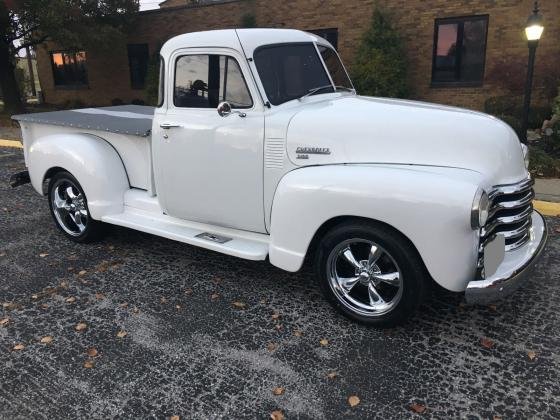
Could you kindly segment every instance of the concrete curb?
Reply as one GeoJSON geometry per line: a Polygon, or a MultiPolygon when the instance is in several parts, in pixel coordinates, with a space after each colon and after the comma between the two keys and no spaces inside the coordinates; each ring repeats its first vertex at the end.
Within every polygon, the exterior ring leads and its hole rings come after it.
{"type": "Polygon", "coordinates": [[[21,141],[17,140],[10,140],[0,139],[0,147],[4,147],[21,148],[19,149],[23,148],[21,141]]]}
{"type": "Polygon", "coordinates": [[[533,207],[543,215],[548,216],[560,216],[560,203],[550,202],[537,200],[533,200],[533,207]]]}

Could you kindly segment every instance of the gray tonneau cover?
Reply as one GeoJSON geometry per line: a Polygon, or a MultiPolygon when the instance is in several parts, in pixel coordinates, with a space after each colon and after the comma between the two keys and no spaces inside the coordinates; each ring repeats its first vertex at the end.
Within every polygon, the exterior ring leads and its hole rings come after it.
{"type": "Polygon", "coordinates": [[[79,128],[104,131],[145,137],[150,135],[154,111],[154,107],[135,105],[123,105],[118,106],[95,108],[87,108],[71,110],[37,113],[15,115],[11,118],[19,121],[79,128]]]}

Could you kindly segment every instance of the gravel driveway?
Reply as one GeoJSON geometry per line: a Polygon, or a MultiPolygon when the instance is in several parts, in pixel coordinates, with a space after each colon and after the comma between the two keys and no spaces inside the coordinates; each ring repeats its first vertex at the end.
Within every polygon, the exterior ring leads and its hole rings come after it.
{"type": "Polygon", "coordinates": [[[290,418],[560,418],[560,301],[559,286],[560,222],[549,218],[550,241],[533,280],[509,300],[494,306],[469,307],[462,304],[462,296],[436,291],[407,326],[383,332],[357,325],[336,314],[321,297],[308,269],[296,274],[285,273],[263,262],[249,262],[126,229],[114,228],[103,242],[93,245],[75,245],[56,232],[45,201],[27,185],[11,191],[6,181],[9,174],[24,167],[21,150],[0,149],[0,312],[0,418],[146,418],[268,418],[275,410],[290,418]]]}

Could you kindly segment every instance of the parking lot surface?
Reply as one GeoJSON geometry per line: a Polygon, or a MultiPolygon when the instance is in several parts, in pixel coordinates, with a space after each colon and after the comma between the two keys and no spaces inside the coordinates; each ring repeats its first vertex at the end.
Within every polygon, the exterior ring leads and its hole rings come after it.
{"type": "Polygon", "coordinates": [[[560,222],[548,217],[550,241],[531,282],[505,302],[490,306],[464,306],[462,296],[435,290],[416,316],[404,326],[383,332],[353,323],[335,313],[322,297],[308,268],[297,274],[284,273],[265,262],[249,262],[127,229],[113,228],[102,242],[92,245],[77,245],[64,238],[55,228],[48,211],[48,203],[27,185],[11,190],[7,183],[9,174],[24,167],[21,150],[0,148],[0,418],[171,418],[269,418],[272,413],[290,418],[560,418],[560,297],[559,288],[560,222]]]}

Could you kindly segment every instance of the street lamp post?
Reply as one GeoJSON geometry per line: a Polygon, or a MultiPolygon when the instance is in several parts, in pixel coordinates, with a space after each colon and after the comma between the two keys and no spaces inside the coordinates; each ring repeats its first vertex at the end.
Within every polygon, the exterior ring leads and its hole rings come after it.
{"type": "Polygon", "coordinates": [[[544,29],[542,16],[539,13],[538,1],[535,1],[533,13],[529,17],[525,29],[525,33],[528,41],[529,53],[529,58],[527,72],[527,76],[525,88],[522,119],[521,136],[522,136],[521,141],[526,144],[527,140],[528,119],[530,106],[532,87],[533,75],[536,52],[537,46],[544,29]]]}

